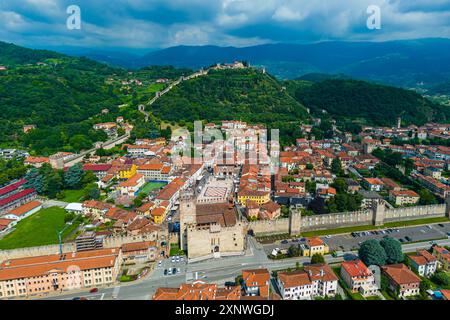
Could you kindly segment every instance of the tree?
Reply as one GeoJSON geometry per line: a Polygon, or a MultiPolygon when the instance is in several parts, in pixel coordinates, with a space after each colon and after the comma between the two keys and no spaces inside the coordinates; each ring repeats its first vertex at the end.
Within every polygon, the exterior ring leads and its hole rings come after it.
{"type": "Polygon", "coordinates": [[[25,188],[34,188],[38,194],[43,194],[44,192],[44,179],[42,175],[40,173],[38,169],[34,168],[31,168],[24,177],[27,181],[25,185],[25,188]]]}
{"type": "Polygon", "coordinates": [[[84,174],[81,163],[79,163],[72,166],[64,173],[64,177],[65,187],[66,187],[70,189],[77,189],[81,187],[81,181],[83,177],[84,174]]]}
{"type": "Polygon", "coordinates": [[[419,204],[422,205],[426,205],[437,204],[438,202],[436,198],[429,190],[425,189],[422,189],[418,191],[418,193],[420,197],[419,204]]]}
{"type": "Polygon", "coordinates": [[[63,180],[61,176],[58,172],[53,172],[53,173],[46,177],[45,190],[46,193],[49,198],[55,198],[59,192],[60,192],[63,187],[63,180]]]}
{"type": "Polygon", "coordinates": [[[332,160],[331,169],[332,173],[336,174],[338,176],[342,175],[343,172],[342,168],[342,164],[339,158],[335,158],[332,160]]]}
{"type": "Polygon", "coordinates": [[[440,271],[435,273],[432,278],[433,281],[440,286],[446,287],[450,285],[450,277],[444,272],[440,271]]]}
{"type": "Polygon", "coordinates": [[[423,300],[424,299],[428,299],[428,295],[427,290],[431,289],[432,285],[432,283],[429,279],[425,278],[424,277],[420,283],[420,287],[419,285],[420,290],[420,294],[423,300]]]}
{"type": "Polygon", "coordinates": [[[404,260],[404,256],[402,250],[401,244],[398,240],[391,237],[384,237],[380,242],[380,244],[383,248],[386,254],[387,259],[386,262],[388,264],[396,264],[401,262],[404,260]]]}
{"type": "Polygon", "coordinates": [[[296,257],[300,255],[301,251],[300,247],[298,244],[297,246],[291,245],[288,250],[288,253],[289,257],[296,257]]]}
{"type": "Polygon", "coordinates": [[[370,239],[363,242],[360,247],[358,252],[359,256],[364,263],[368,266],[372,265],[376,265],[381,266],[386,264],[387,257],[385,251],[378,241],[374,239],[370,239]]]}
{"type": "Polygon", "coordinates": [[[81,184],[84,186],[85,186],[92,183],[97,181],[98,179],[95,174],[91,171],[86,171],[83,176],[81,180],[81,184]]]}
{"type": "Polygon", "coordinates": [[[86,136],[82,134],[80,134],[73,136],[69,141],[70,145],[77,151],[90,149],[92,146],[92,141],[86,136]]]}
{"type": "Polygon", "coordinates": [[[325,261],[324,256],[318,253],[314,254],[311,258],[311,264],[318,264],[325,263],[325,261]]]}

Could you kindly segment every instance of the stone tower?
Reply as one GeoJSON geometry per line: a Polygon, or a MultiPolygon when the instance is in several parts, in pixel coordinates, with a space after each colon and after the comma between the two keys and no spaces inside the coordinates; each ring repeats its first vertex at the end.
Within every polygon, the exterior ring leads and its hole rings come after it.
{"type": "Polygon", "coordinates": [[[187,251],[187,236],[186,232],[187,230],[187,226],[196,222],[196,211],[195,198],[193,192],[189,190],[190,191],[184,191],[180,193],[180,237],[179,235],[180,243],[180,249],[187,251]]]}
{"type": "Polygon", "coordinates": [[[375,199],[373,200],[372,201],[373,223],[375,226],[379,226],[384,224],[385,214],[385,203],[383,199],[375,199]]]}
{"type": "Polygon", "coordinates": [[[294,210],[290,209],[289,220],[289,234],[292,236],[299,235],[301,231],[301,211],[296,209],[294,210]]]}
{"type": "Polygon", "coordinates": [[[450,196],[447,196],[445,200],[445,216],[450,219],[450,196]]]}

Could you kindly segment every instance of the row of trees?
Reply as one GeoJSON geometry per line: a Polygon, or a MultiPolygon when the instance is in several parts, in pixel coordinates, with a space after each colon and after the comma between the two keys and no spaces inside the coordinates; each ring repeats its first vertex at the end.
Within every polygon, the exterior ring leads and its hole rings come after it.
{"type": "MultiPolygon", "coordinates": [[[[50,198],[57,198],[64,189],[69,189],[76,190],[90,186],[87,192],[90,193],[92,189],[94,189],[93,183],[97,180],[96,176],[90,171],[82,171],[82,164],[77,164],[71,167],[66,171],[53,169],[49,164],[44,164],[40,169],[32,168],[26,173],[25,178],[27,181],[25,187],[30,188],[35,188],[38,194],[47,196],[50,198]]],[[[99,197],[99,192],[92,191],[92,195],[99,197]]]]}
{"type": "Polygon", "coordinates": [[[364,241],[360,246],[358,253],[360,258],[367,266],[374,265],[382,266],[388,264],[394,264],[402,262],[404,260],[404,256],[402,251],[401,244],[398,240],[391,237],[386,237],[381,240],[372,239],[364,241]]]}

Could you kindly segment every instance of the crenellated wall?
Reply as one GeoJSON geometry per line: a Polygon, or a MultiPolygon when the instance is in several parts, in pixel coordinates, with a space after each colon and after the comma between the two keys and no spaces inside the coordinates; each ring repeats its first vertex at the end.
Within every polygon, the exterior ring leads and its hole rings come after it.
{"type": "MultiPolygon", "coordinates": [[[[312,231],[341,228],[354,226],[373,225],[381,225],[387,222],[404,221],[427,218],[442,217],[446,216],[446,212],[447,208],[445,204],[421,206],[406,207],[391,209],[386,209],[383,203],[374,204],[371,209],[353,212],[336,213],[320,215],[306,216],[295,215],[290,217],[293,219],[300,219],[300,227],[301,231],[312,231]]],[[[291,220],[287,218],[283,218],[272,221],[264,220],[249,222],[248,229],[253,231],[256,235],[290,233],[290,226],[299,224],[297,220],[291,220]]]]}
{"type": "Polygon", "coordinates": [[[389,209],[385,210],[385,222],[400,221],[419,219],[425,218],[440,217],[445,216],[446,204],[440,204],[438,205],[417,206],[409,207],[405,207],[393,209],[389,209]]]}

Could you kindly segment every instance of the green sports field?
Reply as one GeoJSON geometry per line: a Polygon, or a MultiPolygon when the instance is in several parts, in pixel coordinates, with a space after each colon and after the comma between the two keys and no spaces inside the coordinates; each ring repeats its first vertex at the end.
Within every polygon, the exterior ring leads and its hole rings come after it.
{"type": "MultiPolygon", "coordinates": [[[[22,220],[15,226],[15,230],[0,240],[0,249],[9,249],[54,244],[58,243],[57,231],[62,230],[65,226],[64,218],[66,214],[64,209],[57,207],[50,207],[39,211],[31,216],[22,220]]],[[[79,222],[77,222],[67,228],[63,234],[63,239],[73,231],[78,226],[79,222]]]]}
{"type": "Polygon", "coordinates": [[[147,193],[147,194],[156,189],[159,189],[165,186],[167,184],[163,182],[150,182],[146,184],[140,191],[141,192],[147,193]]]}

